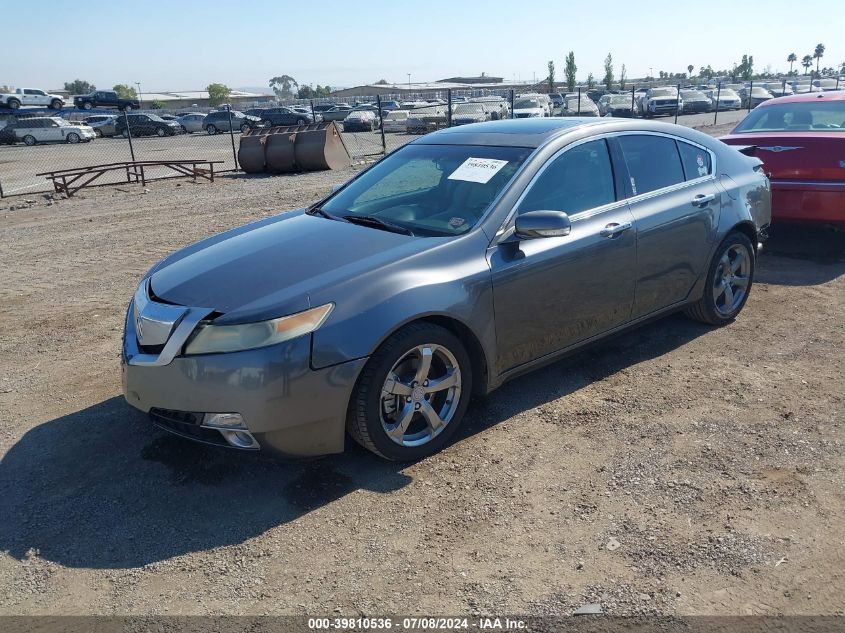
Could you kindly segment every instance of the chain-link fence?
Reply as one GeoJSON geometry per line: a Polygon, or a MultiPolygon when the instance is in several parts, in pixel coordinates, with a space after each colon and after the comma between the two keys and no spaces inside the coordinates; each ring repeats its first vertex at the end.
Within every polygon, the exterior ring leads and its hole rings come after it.
{"type": "MultiPolygon", "coordinates": [[[[622,116],[639,117],[668,116],[678,123],[696,126],[737,121],[763,100],[790,93],[840,89],[839,76],[814,80],[794,77],[745,83],[718,82],[707,86],[693,86],[665,81],[624,85],[614,90],[579,85],[571,92],[560,86],[557,93],[542,94],[529,88],[519,91],[505,87],[498,89],[450,89],[374,94],[343,98],[296,100],[281,104],[267,104],[238,111],[230,109],[191,108],[123,111],[65,109],[57,110],[24,108],[0,115],[0,195],[15,195],[48,191],[53,188],[44,173],[116,163],[179,161],[215,161],[215,172],[238,170],[237,151],[242,129],[273,124],[288,125],[316,120],[337,121],[353,161],[382,156],[418,136],[440,128],[493,119],[544,116],[622,116]]],[[[112,184],[129,181],[131,172],[117,170],[102,173],[93,184],[112,184]]],[[[170,167],[147,165],[145,178],[152,179],[177,175],[170,167]]]]}

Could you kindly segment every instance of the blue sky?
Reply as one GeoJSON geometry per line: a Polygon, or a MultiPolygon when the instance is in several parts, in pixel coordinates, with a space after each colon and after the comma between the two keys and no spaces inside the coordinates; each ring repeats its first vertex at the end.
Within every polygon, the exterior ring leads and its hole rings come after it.
{"type": "Polygon", "coordinates": [[[840,1],[708,0],[700,2],[664,3],[605,0],[586,3],[442,0],[390,0],[295,2],[189,0],[112,3],[86,0],[54,2],[47,0],[34,5],[20,2],[3,6],[3,23],[17,26],[6,34],[19,45],[0,52],[0,84],[51,89],[78,77],[106,88],[118,83],[141,83],[143,91],[203,89],[210,82],[223,82],[231,87],[266,86],[270,76],[287,74],[304,83],[350,86],[386,79],[392,82],[427,81],[452,76],[485,73],[513,79],[545,76],[547,60],[555,60],[558,78],[562,78],[565,54],[574,49],[580,78],[603,76],[603,58],[611,51],[618,74],[623,61],[631,78],[654,71],[685,72],[687,64],[729,67],[745,53],[753,54],[756,69],[788,70],[787,55],[794,51],[800,59],[822,41],[827,49],[821,64],[838,67],[845,61],[844,18],[840,1]],[[38,23],[26,26],[35,15],[38,23]]]}

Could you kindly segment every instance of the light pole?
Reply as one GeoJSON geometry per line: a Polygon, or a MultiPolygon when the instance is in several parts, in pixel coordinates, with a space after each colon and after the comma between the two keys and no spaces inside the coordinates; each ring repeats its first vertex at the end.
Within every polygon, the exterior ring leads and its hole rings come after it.
{"type": "Polygon", "coordinates": [[[649,78],[651,80],[653,80],[653,67],[650,67],[649,78]]]}
{"type": "Polygon", "coordinates": [[[142,98],[141,97],[141,87],[140,82],[135,82],[136,87],[137,85],[138,99],[139,108],[140,110],[142,98]]]}
{"type": "Polygon", "coordinates": [[[408,89],[410,93],[411,87],[411,73],[407,73],[408,81],[408,89]]]}

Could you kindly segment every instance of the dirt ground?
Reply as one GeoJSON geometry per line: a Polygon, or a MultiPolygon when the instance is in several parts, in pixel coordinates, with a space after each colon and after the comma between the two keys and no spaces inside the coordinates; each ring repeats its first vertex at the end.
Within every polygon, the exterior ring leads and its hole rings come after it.
{"type": "Polygon", "coordinates": [[[281,177],[226,177],[211,185],[169,181],[141,187],[107,187],[55,202],[37,196],[0,201],[0,614],[531,614],[570,614],[585,603],[597,603],[608,614],[843,614],[845,591],[845,490],[843,486],[845,234],[777,228],[758,264],[756,283],[744,313],[729,327],[712,329],[677,316],[668,317],[517,380],[471,406],[461,438],[439,455],[411,465],[388,464],[350,443],[344,455],[293,464],[192,444],[158,430],[121,400],[118,357],[124,309],[144,271],[165,254],[199,238],[318,198],[352,171],[281,177]]]}

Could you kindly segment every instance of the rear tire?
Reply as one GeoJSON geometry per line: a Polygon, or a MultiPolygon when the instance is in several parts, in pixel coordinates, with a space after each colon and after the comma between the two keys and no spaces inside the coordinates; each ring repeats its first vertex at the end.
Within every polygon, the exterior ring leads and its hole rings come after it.
{"type": "Polygon", "coordinates": [[[82,109],[86,110],[90,110],[93,108],[93,104],[91,102],[87,101],[82,103],[82,109]]]}
{"type": "Polygon", "coordinates": [[[243,134],[244,133],[248,132],[251,128],[251,126],[249,124],[245,123],[241,125],[240,130],[243,134]]]}
{"type": "Polygon", "coordinates": [[[128,139],[130,135],[128,128],[124,128],[122,132],[122,137],[128,139]]]}
{"type": "Polygon", "coordinates": [[[15,110],[19,109],[21,104],[19,100],[15,99],[10,99],[7,103],[8,107],[15,110]]]}
{"type": "Polygon", "coordinates": [[[733,321],[743,308],[751,291],[755,267],[755,253],[751,242],[746,235],[740,232],[732,232],[725,238],[716,251],[710,264],[702,297],[697,302],[685,308],[685,314],[695,320],[716,326],[725,325],[733,321]]]}
{"type": "Polygon", "coordinates": [[[351,436],[365,448],[387,459],[398,461],[413,461],[437,452],[445,446],[460,426],[472,394],[472,370],[470,358],[461,342],[448,330],[430,323],[421,322],[408,325],[389,337],[368,360],[358,379],[348,410],[347,428],[351,436]],[[435,384],[449,380],[438,389],[435,384]]]}
{"type": "Polygon", "coordinates": [[[24,136],[23,141],[27,146],[33,146],[37,144],[37,141],[35,137],[31,135],[28,135],[24,136]]]}

